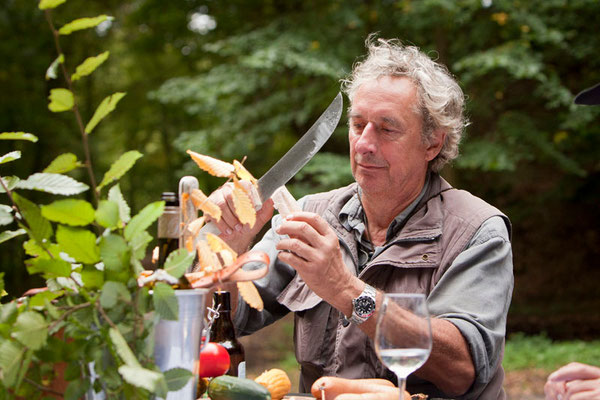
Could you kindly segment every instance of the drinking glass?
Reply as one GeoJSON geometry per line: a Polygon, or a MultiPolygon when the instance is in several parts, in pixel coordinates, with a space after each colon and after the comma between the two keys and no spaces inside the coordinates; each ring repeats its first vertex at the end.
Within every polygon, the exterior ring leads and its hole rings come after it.
{"type": "Polygon", "coordinates": [[[432,337],[430,321],[425,296],[421,294],[385,293],[382,306],[378,314],[375,339],[375,346],[376,352],[383,364],[396,374],[400,391],[400,399],[402,399],[405,388],[407,376],[423,365],[428,358],[432,348],[432,337]]]}

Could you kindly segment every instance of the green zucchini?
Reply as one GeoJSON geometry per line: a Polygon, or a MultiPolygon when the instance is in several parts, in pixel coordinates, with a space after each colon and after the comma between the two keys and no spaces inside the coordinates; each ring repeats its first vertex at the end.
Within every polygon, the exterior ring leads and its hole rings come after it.
{"type": "Polygon", "coordinates": [[[240,378],[227,375],[212,378],[208,387],[208,395],[211,400],[271,400],[270,392],[265,387],[250,379],[240,378]]]}

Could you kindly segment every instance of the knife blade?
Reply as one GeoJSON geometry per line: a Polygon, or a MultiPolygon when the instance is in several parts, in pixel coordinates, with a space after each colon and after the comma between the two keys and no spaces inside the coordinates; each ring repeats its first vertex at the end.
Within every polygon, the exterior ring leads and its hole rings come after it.
{"type": "MultiPolygon", "coordinates": [[[[287,153],[270,168],[257,182],[258,189],[253,197],[258,197],[255,202],[260,201],[260,204],[255,204],[255,208],[259,209],[264,201],[269,199],[277,189],[285,185],[320,149],[329,138],[335,129],[341,117],[343,104],[343,99],[340,92],[337,95],[327,108],[296,144],[289,149],[287,153]]],[[[200,233],[196,239],[194,245],[194,247],[199,239],[208,233],[220,235],[220,231],[214,222],[209,222],[201,228],[200,233]]]]}
{"type": "Polygon", "coordinates": [[[341,93],[338,94],[313,125],[309,129],[287,153],[280,159],[258,180],[258,191],[261,201],[263,202],[269,199],[276,189],[286,184],[319,150],[329,138],[335,129],[340,119],[342,112],[343,102],[341,93]]]}

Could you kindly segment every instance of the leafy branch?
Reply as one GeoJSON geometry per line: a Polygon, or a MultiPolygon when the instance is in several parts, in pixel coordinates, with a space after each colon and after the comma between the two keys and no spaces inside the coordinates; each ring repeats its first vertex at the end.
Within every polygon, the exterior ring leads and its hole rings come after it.
{"type": "MultiPolygon", "coordinates": [[[[91,155],[89,148],[88,136],[85,130],[79,108],[76,101],[73,101],[73,105],[72,110],[76,118],[78,127],[80,131],[84,153],[86,158],[85,163],[96,205],[97,207],[99,200],[99,195],[97,190],[95,177],[93,171],[91,155]]],[[[72,94],[73,90],[73,86],[71,78],[65,66],[63,53],[60,45],[59,32],[54,25],[51,14],[51,9],[45,9],[44,14],[52,33],[56,50],[58,54],[60,67],[69,90],[72,94]]]]}

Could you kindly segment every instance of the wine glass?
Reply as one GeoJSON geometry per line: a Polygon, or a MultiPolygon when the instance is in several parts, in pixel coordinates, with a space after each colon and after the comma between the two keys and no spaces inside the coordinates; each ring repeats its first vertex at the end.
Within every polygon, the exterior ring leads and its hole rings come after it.
{"type": "Polygon", "coordinates": [[[432,337],[430,321],[425,296],[421,294],[385,293],[382,306],[378,314],[375,339],[375,350],[383,364],[396,374],[400,391],[400,399],[403,399],[407,376],[423,365],[429,356],[432,345],[432,337]]]}

